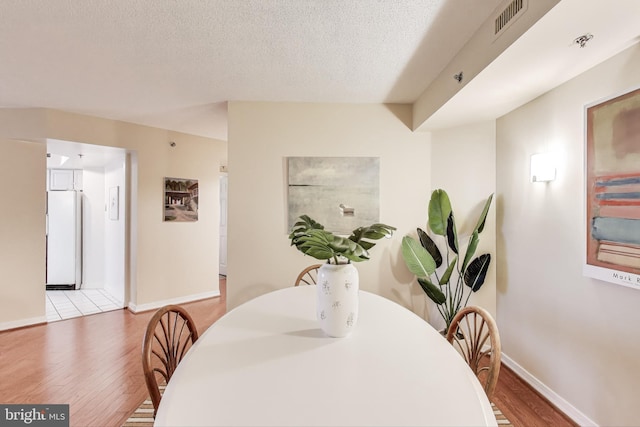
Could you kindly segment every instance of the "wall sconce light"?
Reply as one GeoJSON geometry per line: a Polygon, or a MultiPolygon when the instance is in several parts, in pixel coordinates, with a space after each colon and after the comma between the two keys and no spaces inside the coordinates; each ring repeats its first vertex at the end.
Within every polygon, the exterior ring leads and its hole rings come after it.
{"type": "Polygon", "coordinates": [[[546,182],[555,180],[556,176],[556,168],[554,155],[551,153],[539,153],[531,156],[531,182],[546,182]]]}

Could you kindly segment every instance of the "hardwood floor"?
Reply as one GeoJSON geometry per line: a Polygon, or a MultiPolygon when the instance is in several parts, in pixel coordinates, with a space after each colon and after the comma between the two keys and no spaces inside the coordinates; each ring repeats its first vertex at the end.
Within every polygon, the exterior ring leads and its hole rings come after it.
{"type": "Polygon", "coordinates": [[[533,388],[526,383],[510,369],[503,364],[500,369],[498,380],[498,384],[493,394],[492,400],[515,427],[578,427],[578,425],[567,417],[544,398],[537,393],[533,388]]]}
{"type": "MultiPolygon", "coordinates": [[[[128,417],[148,395],[141,367],[141,346],[146,324],[155,311],[133,314],[126,309],[108,312],[9,331],[0,332],[0,403],[70,404],[70,426],[121,426],[128,417]]],[[[220,283],[222,296],[184,305],[193,317],[200,333],[226,312],[226,284],[224,278],[220,283]]]]}
{"type": "MultiPolygon", "coordinates": [[[[119,310],[0,333],[0,403],[70,404],[70,426],[108,426],[119,427],[148,395],[141,370],[141,345],[144,331],[153,311],[133,315],[127,310],[119,310]]],[[[503,365],[493,400],[515,426],[576,426],[507,368],[503,365]]],[[[221,297],[185,304],[201,333],[226,311],[226,281],[221,279],[221,297]]]]}

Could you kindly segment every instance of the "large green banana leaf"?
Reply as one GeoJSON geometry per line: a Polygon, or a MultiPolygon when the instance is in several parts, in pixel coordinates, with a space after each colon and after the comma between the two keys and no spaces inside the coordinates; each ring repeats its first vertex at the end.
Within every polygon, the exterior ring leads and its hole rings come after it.
{"type": "Polygon", "coordinates": [[[458,254],[459,248],[458,244],[457,229],[455,222],[454,215],[452,211],[447,219],[447,223],[446,234],[447,242],[449,246],[455,254],[458,254]]]}
{"type": "Polygon", "coordinates": [[[475,228],[476,231],[477,229],[478,234],[482,232],[484,228],[486,220],[487,215],[492,201],[493,195],[492,193],[487,200],[482,211],[475,228]]]}
{"type": "Polygon", "coordinates": [[[433,192],[429,203],[428,212],[428,225],[432,232],[438,235],[445,235],[447,225],[447,221],[451,212],[451,204],[447,193],[443,190],[440,189],[433,192]]]}
{"type": "Polygon", "coordinates": [[[471,262],[464,273],[464,282],[474,292],[478,291],[483,284],[490,264],[491,258],[491,254],[483,254],[471,262]]]}
{"type": "Polygon", "coordinates": [[[417,232],[421,245],[427,250],[434,260],[437,268],[442,264],[443,259],[440,251],[433,240],[430,238],[426,232],[419,228],[417,228],[417,232]]]}
{"type": "Polygon", "coordinates": [[[446,298],[443,292],[435,285],[427,279],[423,278],[418,278],[417,280],[420,285],[428,297],[435,303],[440,305],[446,302],[446,298]]]}
{"type": "Polygon", "coordinates": [[[423,278],[429,277],[436,270],[436,264],[429,252],[415,239],[409,236],[404,236],[402,242],[402,252],[403,258],[409,270],[418,277],[423,278]]]}
{"type": "Polygon", "coordinates": [[[479,240],[478,232],[474,231],[471,237],[470,237],[462,267],[462,271],[465,271],[468,264],[471,259],[475,253],[479,240]]]}
{"type": "Polygon", "coordinates": [[[458,256],[454,256],[453,260],[451,262],[447,268],[445,272],[439,281],[440,286],[442,286],[448,284],[457,262],[458,258],[458,256]]]}

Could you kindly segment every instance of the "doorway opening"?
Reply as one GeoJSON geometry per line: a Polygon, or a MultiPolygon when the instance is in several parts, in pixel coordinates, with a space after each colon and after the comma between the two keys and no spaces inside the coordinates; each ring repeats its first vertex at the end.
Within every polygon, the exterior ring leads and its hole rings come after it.
{"type": "Polygon", "coordinates": [[[228,183],[228,178],[226,173],[222,173],[220,176],[219,192],[220,204],[220,215],[219,244],[219,276],[226,278],[227,272],[227,205],[228,183]]]}
{"type": "Polygon", "coordinates": [[[49,139],[47,143],[47,204],[46,309],[47,321],[54,321],[117,309],[125,307],[125,225],[126,177],[127,173],[126,149],[49,139]]]}

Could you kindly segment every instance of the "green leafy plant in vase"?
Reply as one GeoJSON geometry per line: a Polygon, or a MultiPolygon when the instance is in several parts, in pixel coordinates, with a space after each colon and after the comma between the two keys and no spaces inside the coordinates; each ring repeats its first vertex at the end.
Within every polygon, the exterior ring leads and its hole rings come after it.
{"type": "Polygon", "coordinates": [[[446,249],[443,255],[435,241],[424,230],[417,228],[418,239],[408,236],[404,237],[402,243],[402,254],[407,267],[417,278],[418,283],[430,300],[434,302],[445,323],[446,332],[456,314],[467,305],[471,293],[479,290],[484,283],[491,260],[491,254],[482,254],[474,258],[479,241],[479,235],[483,231],[487,215],[494,195],[489,196],[464,249],[459,244],[456,223],[448,194],[442,188],[432,191],[428,209],[428,228],[433,236],[441,236],[446,249]],[[438,269],[444,264],[446,268],[439,273],[438,269]],[[468,289],[465,293],[465,285],[468,289]]]}
{"type": "Polygon", "coordinates": [[[327,260],[318,270],[316,292],[317,296],[316,313],[322,330],[328,335],[334,337],[344,337],[351,333],[357,323],[359,301],[358,297],[359,285],[359,278],[358,271],[352,263],[365,261],[369,259],[369,250],[375,245],[374,240],[391,237],[396,228],[388,225],[379,223],[357,228],[347,238],[325,230],[323,225],[306,215],[301,215],[294,225],[289,236],[292,245],[304,254],[320,260],[327,260]]]}
{"type": "Polygon", "coordinates": [[[292,246],[296,246],[299,251],[314,258],[335,264],[365,261],[369,259],[369,250],[376,244],[371,241],[391,237],[396,228],[385,224],[376,223],[369,226],[359,227],[352,231],[350,236],[344,237],[325,230],[323,225],[315,221],[307,215],[301,215],[293,226],[289,236],[292,246]]]}

